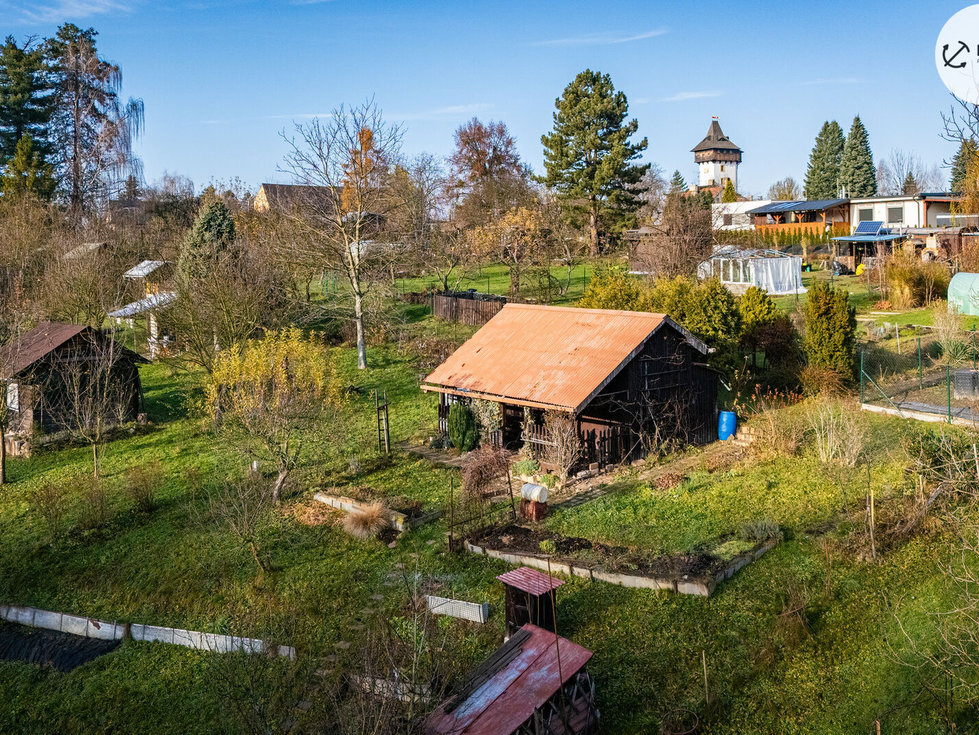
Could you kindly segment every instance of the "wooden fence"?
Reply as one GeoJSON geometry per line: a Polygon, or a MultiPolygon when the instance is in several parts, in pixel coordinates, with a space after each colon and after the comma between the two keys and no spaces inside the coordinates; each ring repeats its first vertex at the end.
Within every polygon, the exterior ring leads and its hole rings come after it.
{"type": "Polygon", "coordinates": [[[433,311],[435,316],[445,321],[452,321],[474,326],[480,326],[484,324],[502,309],[507,300],[503,297],[489,297],[480,294],[462,293],[433,294],[433,311]]]}

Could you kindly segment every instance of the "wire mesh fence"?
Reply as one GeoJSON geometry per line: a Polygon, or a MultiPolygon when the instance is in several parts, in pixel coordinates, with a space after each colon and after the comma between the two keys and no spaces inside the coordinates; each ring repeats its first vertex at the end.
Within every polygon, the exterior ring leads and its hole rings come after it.
{"type": "Polygon", "coordinates": [[[886,325],[870,327],[868,340],[859,347],[860,403],[892,410],[903,415],[932,420],[975,424],[979,423],[979,335],[975,328],[969,331],[921,326],[886,325]]]}

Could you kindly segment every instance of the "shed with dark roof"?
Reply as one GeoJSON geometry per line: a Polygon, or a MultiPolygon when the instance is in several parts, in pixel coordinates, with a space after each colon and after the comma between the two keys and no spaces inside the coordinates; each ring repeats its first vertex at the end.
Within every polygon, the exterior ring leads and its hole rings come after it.
{"type": "Polygon", "coordinates": [[[0,379],[6,383],[6,401],[11,413],[7,431],[24,434],[40,427],[47,431],[56,431],[64,428],[78,416],[81,403],[93,404],[96,400],[111,408],[107,412],[117,422],[132,420],[140,410],[142,399],[141,385],[137,365],[148,361],[110,337],[88,326],[53,322],[44,322],[0,348],[0,379]]]}

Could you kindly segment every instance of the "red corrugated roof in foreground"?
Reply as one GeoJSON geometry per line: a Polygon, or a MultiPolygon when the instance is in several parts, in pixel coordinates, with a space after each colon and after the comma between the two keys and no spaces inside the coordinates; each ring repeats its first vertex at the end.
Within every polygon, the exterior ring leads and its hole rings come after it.
{"type": "MultiPolygon", "coordinates": [[[[575,675],[592,656],[592,652],[568,640],[528,623],[513,638],[524,632],[529,634],[519,645],[519,650],[504,656],[505,664],[488,676],[459,703],[449,700],[441,705],[425,722],[424,731],[431,735],[509,735],[533,715],[534,711],[556,694],[561,686],[575,675]],[[450,712],[445,712],[450,703],[454,705],[450,712]],[[560,677],[558,663],[558,652],[560,656],[560,677]]],[[[491,658],[498,656],[509,644],[505,644],[491,658]]]]}
{"type": "Polygon", "coordinates": [[[510,571],[498,576],[497,579],[508,585],[537,596],[543,595],[564,584],[563,580],[557,579],[534,569],[526,567],[522,567],[510,571]]]}
{"type": "Polygon", "coordinates": [[[509,403],[570,411],[580,410],[618,372],[650,335],[666,322],[683,332],[665,314],[518,304],[507,305],[423,381],[423,389],[489,398],[505,399],[509,403]]]}

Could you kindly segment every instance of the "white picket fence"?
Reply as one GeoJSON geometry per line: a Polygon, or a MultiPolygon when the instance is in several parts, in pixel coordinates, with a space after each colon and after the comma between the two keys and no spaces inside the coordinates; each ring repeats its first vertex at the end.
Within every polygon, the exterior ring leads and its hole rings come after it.
{"type": "Polygon", "coordinates": [[[110,622],[24,606],[0,605],[0,618],[31,627],[47,629],[80,636],[104,640],[119,640],[129,637],[136,641],[149,642],[155,641],[218,653],[238,652],[261,653],[271,653],[294,659],[296,654],[293,647],[268,643],[260,639],[232,636],[133,623],[110,622]]]}

